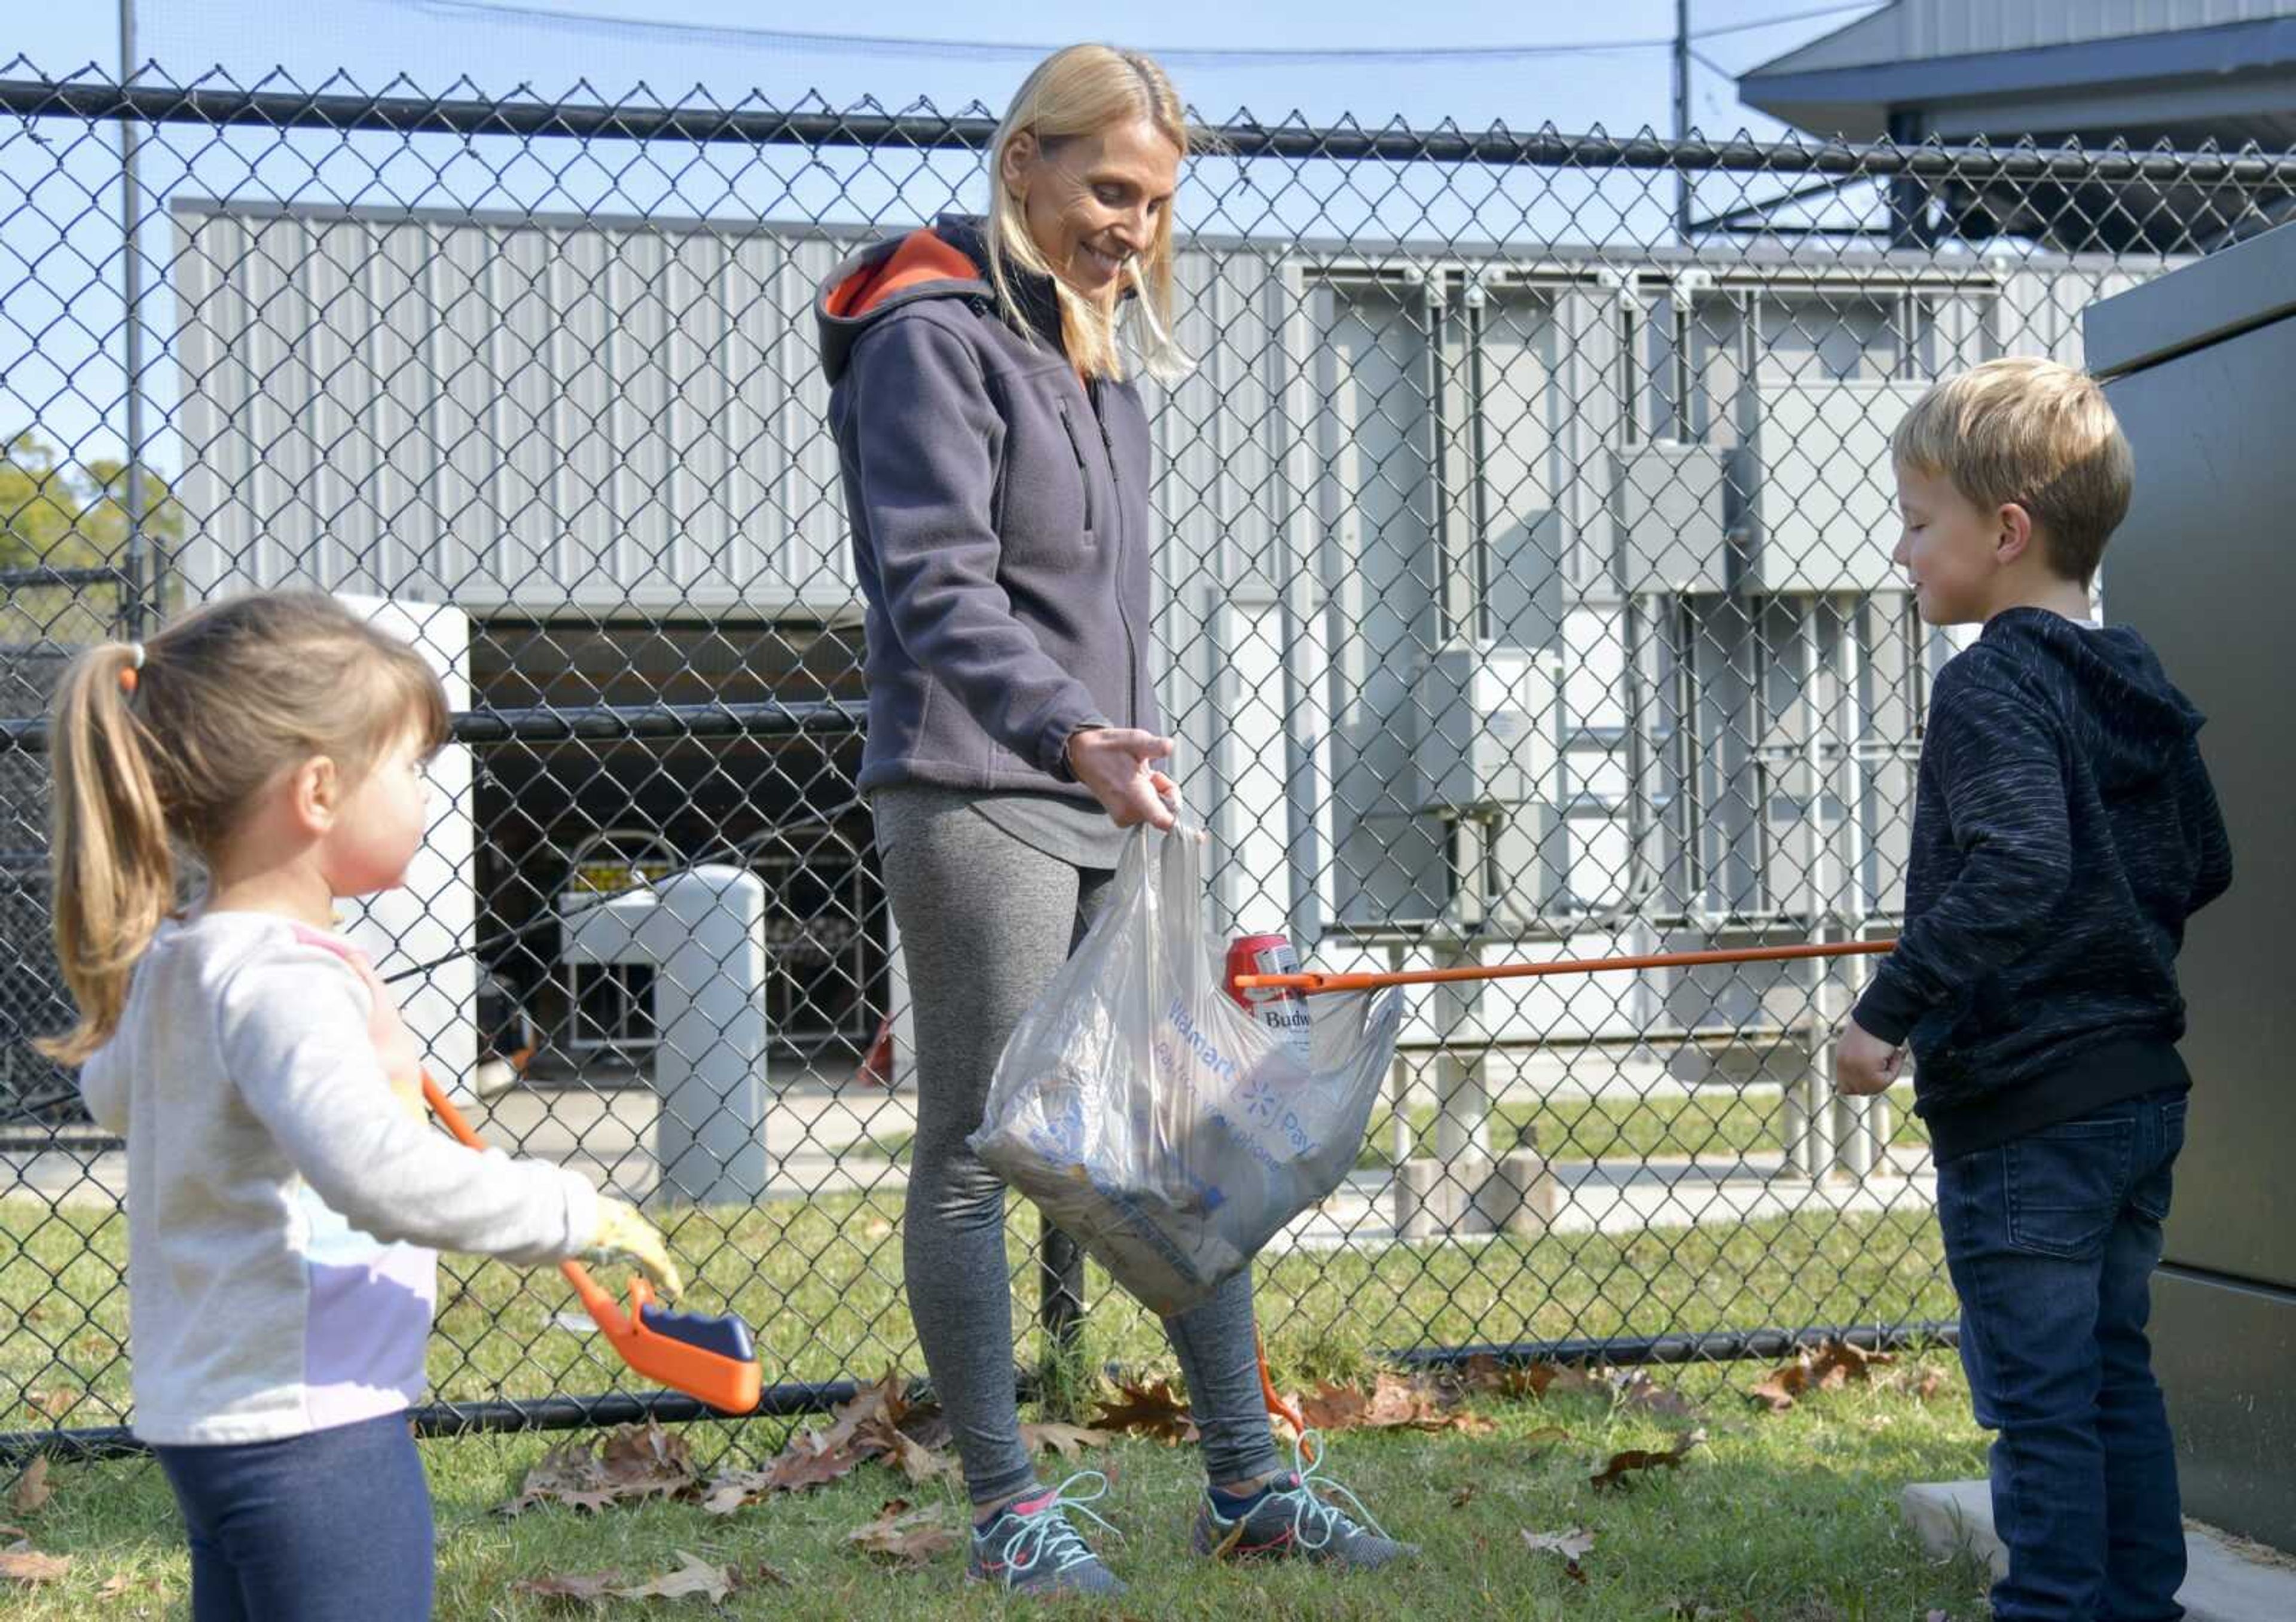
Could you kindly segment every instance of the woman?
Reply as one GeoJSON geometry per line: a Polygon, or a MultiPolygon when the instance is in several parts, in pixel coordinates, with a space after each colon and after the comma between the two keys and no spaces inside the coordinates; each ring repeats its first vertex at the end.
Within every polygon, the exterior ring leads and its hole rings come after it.
{"type": "MultiPolygon", "coordinates": [[[[1181,103],[1160,67],[1136,54],[1079,45],[1039,63],[1016,95],[990,149],[991,211],[985,220],[951,218],[860,253],[824,284],[816,308],[867,620],[868,730],[860,787],[871,796],[890,898],[904,943],[917,1032],[920,1099],[903,1237],[906,1288],[928,1368],[954,1431],[976,1514],[970,1572],[1012,1591],[1111,1593],[1121,1587],[1066,1518],[1075,1500],[1037,1484],[1017,1421],[1002,1183],[968,1150],[1005,1038],[1086,929],[1104,894],[1129,827],[1171,827],[1148,649],[1151,581],[1149,423],[1124,367],[1124,342],[1160,375],[1181,369],[1170,332],[1173,193],[1189,139],[1181,103]]],[[[1333,1509],[1280,1465],[1259,1393],[1249,1273],[1166,1326],[1187,1380],[1210,1483],[1197,1515],[1194,1546],[1207,1556],[1298,1555],[1354,1566],[1382,1565],[1405,1548],[1333,1509]]]]}

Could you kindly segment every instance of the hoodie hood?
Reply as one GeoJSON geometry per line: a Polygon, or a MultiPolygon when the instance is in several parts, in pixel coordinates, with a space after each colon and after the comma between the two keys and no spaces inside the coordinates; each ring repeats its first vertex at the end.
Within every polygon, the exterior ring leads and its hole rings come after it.
{"type": "Polygon", "coordinates": [[[2036,673],[2087,756],[2102,789],[2138,787],[2179,769],[2205,718],[2168,679],[2156,655],[2137,632],[2125,626],[2087,627],[2043,609],[2018,608],[1998,614],[1986,625],[1980,645],[1995,646],[2036,673]]]}
{"type": "MultiPolygon", "coordinates": [[[[869,246],[840,265],[816,292],[815,309],[823,366],[828,382],[834,386],[846,373],[854,345],[869,328],[906,305],[933,299],[959,299],[972,302],[983,314],[993,314],[996,304],[981,220],[950,214],[931,226],[869,246]]],[[[1035,335],[1060,350],[1057,303],[1047,278],[1014,268],[1011,274],[1015,293],[1037,329],[1035,335]]]]}

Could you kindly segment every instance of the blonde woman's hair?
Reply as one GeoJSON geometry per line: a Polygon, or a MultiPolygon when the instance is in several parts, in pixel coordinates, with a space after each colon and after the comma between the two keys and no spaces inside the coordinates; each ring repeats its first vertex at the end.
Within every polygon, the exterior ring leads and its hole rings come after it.
{"type": "Polygon", "coordinates": [[[80,1064],[118,1028],[131,972],[178,897],[185,855],[210,860],[265,784],[305,759],[325,754],[353,786],[394,745],[411,737],[430,750],[447,740],[450,714],[440,682],[417,652],[318,592],[278,591],[234,597],[180,617],[142,647],[111,642],[84,651],[70,668],[53,702],[49,749],[53,778],[51,864],[57,957],[81,1017],[73,1030],[37,1045],[62,1064],[80,1064]]]}
{"type": "Polygon", "coordinates": [[[1062,341],[1070,359],[1086,376],[1122,376],[1120,334],[1129,309],[1130,342],[1149,375],[1166,380],[1185,371],[1189,362],[1172,336],[1173,210],[1161,210],[1147,251],[1127,261],[1123,275],[1135,298],[1104,309],[1060,281],[1029,233],[1022,200],[1007,186],[1004,176],[1005,154],[1018,136],[1030,134],[1043,152],[1069,138],[1093,135],[1144,119],[1173,143],[1185,161],[1192,147],[1183,103],[1160,66],[1144,55],[1095,43],[1067,47],[1043,60],[1023,81],[996,132],[988,158],[991,200],[987,243],[992,280],[1004,317],[1025,333],[1031,330],[1011,283],[1013,266],[1050,279],[1058,302],[1062,341]]]}
{"type": "Polygon", "coordinates": [[[1992,360],[1936,383],[1916,404],[1894,432],[1892,449],[1896,459],[1925,473],[1948,477],[1966,500],[1988,512],[2009,503],[2022,506],[2036,526],[2050,569],[2066,580],[2087,585],[2096,572],[2108,539],[2128,511],[2134,482],[2134,456],[2099,383],[2083,372],[2042,358],[2010,358],[1992,360]]]}

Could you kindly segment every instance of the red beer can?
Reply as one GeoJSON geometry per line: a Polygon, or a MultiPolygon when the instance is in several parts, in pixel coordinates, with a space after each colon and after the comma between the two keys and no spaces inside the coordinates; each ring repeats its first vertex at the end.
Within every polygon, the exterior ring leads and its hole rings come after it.
{"type": "Polygon", "coordinates": [[[1279,934],[1250,935],[1234,940],[1227,950],[1224,984],[1232,998],[1293,1050],[1304,1066],[1309,1059],[1312,1027],[1307,996],[1297,987],[1237,988],[1236,976],[1247,975],[1295,975],[1300,972],[1296,954],[1287,936],[1279,934]]]}

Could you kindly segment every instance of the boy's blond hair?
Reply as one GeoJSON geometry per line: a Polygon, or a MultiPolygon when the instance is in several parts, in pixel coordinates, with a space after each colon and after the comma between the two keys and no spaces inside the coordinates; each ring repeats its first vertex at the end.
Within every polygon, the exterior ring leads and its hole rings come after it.
{"type": "Polygon", "coordinates": [[[2134,457],[2099,383],[2086,373],[2042,358],[2007,358],[1989,361],[1934,384],[1900,423],[1891,440],[1895,460],[1931,476],[1946,476],[1967,500],[1989,512],[2006,503],[2021,506],[2034,523],[2048,566],[2060,576],[2087,586],[2095,573],[2108,539],[2128,512],[2134,482],[2134,457]]]}

